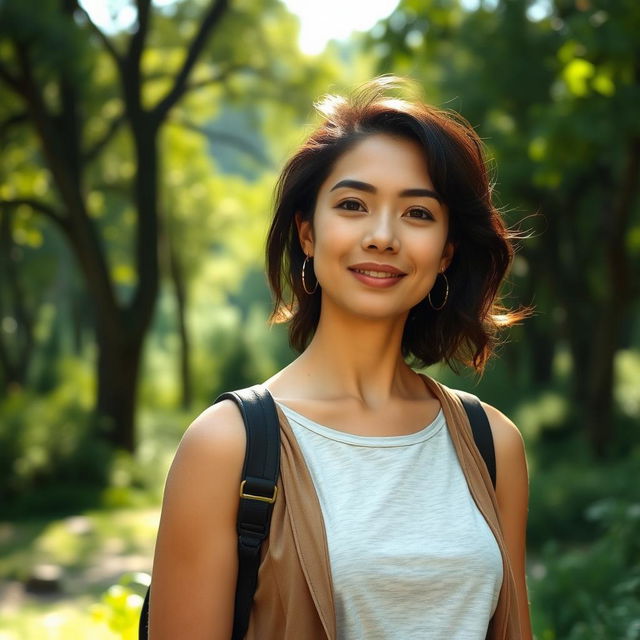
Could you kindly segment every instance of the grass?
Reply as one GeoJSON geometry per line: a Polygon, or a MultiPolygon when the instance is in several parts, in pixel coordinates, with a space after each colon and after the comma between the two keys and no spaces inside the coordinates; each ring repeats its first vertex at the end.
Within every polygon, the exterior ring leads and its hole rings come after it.
{"type": "Polygon", "coordinates": [[[129,621],[136,618],[140,602],[135,590],[120,588],[108,590],[125,575],[150,571],[159,514],[159,509],[125,509],[119,510],[92,512],[50,521],[42,520],[0,524],[0,640],[25,640],[90,637],[97,640],[128,637],[129,621]],[[22,585],[36,567],[43,564],[58,566],[61,571],[61,593],[44,596],[36,596],[25,592],[22,585]],[[125,631],[114,631],[109,628],[111,612],[117,608],[121,619],[124,611],[126,624],[118,622],[125,631]]]}

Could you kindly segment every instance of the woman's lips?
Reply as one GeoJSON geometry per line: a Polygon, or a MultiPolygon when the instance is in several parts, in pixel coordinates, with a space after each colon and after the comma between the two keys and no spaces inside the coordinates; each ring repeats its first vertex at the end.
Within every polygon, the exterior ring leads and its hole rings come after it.
{"type": "Polygon", "coordinates": [[[351,273],[360,281],[369,286],[379,288],[387,288],[396,285],[403,278],[405,274],[394,274],[386,272],[373,270],[368,270],[350,268],[351,273]]]}

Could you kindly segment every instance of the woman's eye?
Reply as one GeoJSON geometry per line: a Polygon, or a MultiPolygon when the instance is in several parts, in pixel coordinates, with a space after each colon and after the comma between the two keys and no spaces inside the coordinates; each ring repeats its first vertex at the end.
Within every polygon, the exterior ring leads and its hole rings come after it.
{"type": "Polygon", "coordinates": [[[408,211],[409,218],[410,217],[426,220],[433,220],[434,218],[432,214],[428,211],[424,209],[418,208],[413,208],[408,211]]]}
{"type": "Polygon", "coordinates": [[[357,211],[364,210],[363,205],[359,201],[350,199],[342,202],[337,206],[346,210],[353,211],[357,211]]]}

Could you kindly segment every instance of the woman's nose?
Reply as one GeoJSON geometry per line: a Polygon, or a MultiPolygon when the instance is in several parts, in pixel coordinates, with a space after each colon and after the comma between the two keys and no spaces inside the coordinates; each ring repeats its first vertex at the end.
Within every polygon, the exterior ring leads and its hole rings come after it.
{"type": "Polygon", "coordinates": [[[363,247],[370,250],[397,252],[399,245],[399,241],[391,215],[375,215],[370,218],[371,225],[367,231],[363,238],[363,247]]]}

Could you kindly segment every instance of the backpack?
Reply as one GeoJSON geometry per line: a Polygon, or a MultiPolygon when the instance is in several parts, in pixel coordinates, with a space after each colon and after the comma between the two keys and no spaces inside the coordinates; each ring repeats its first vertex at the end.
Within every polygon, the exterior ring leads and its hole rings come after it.
{"type": "MultiPolygon", "coordinates": [[[[268,535],[274,503],[277,497],[277,481],[279,473],[280,440],[279,421],[274,400],[269,391],[260,384],[248,388],[221,394],[213,404],[227,399],[234,401],[240,410],[246,430],[246,451],[242,474],[237,522],[238,540],[238,575],[236,588],[232,640],[242,640],[247,632],[253,598],[256,591],[261,545],[268,535]]],[[[496,485],[496,462],[492,435],[487,416],[477,397],[466,392],[455,390],[463,405],[471,424],[474,440],[486,464],[494,489],[496,485]]],[[[147,591],[141,612],[139,626],[139,640],[147,640],[150,587],[147,591]]]]}

